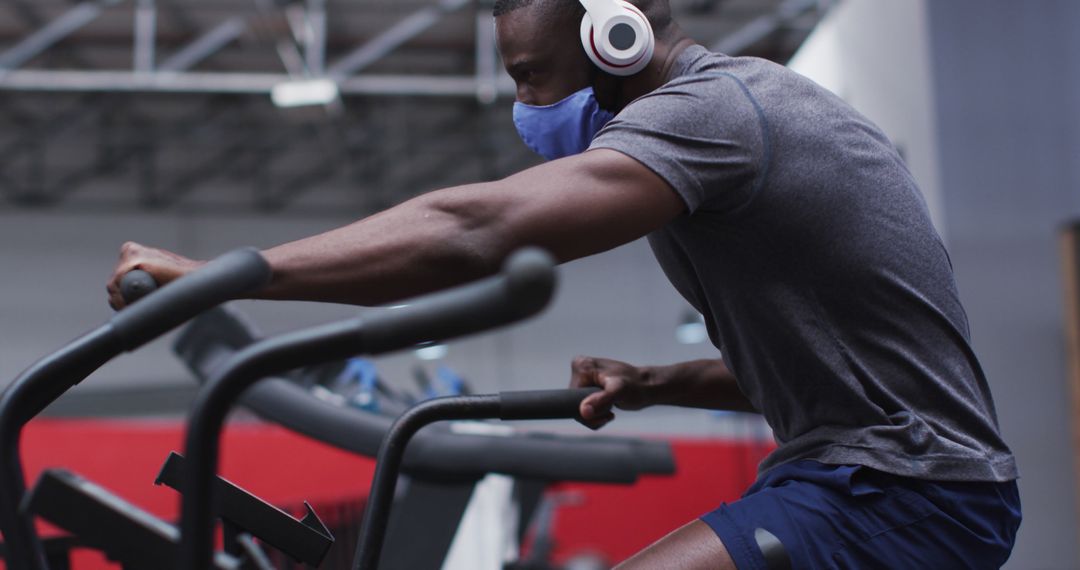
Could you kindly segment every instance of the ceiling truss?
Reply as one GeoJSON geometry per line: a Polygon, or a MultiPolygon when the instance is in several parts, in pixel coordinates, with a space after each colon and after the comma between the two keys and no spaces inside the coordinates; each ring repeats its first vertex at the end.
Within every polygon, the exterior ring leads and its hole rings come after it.
{"type": "MultiPolygon", "coordinates": [[[[470,0],[12,0],[0,5],[0,209],[58,207],[113,211],[125,208],[256,211],[363,215],[436,187],[504,176],[538,161],[518,140],[509,118],[513,88],[497,59],[489,3],[470,0]],[[276,109],[267,96],[277,84],[306,79],[329,79],[337,85],[341,99],[328,106],[293,110],[276,109]]],[[[832,2],[825,0],[673,0],[677,18],[694,38],[720,51],[786,60],[832,2]]]]}

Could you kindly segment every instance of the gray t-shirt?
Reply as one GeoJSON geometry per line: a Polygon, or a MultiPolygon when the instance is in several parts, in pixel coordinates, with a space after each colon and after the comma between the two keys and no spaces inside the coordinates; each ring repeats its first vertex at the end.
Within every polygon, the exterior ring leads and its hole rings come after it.
{"type": "Polygon", "coordinates": [[[744,393],[773,429],[780,447],[761,464],[762,470],[797,459],[812,459],[831,464],[859,464],[898,475],[935,480],[1004,481],[1018,477],[1014,458],[1000,435],[987,382],[970,345],[967,319],[959,300],[948,255],[931,222],[924,199],[898,152],[877,127],[827,90],[784,67],[756,58],[731,58],[694,46],[679,55],[669,83],[629,104],[596,137],[589,148],[611,148],[634,158],[666,180],[685,202],[688,212],[648,236],[655,256],[678,291],[705,316],[709,333],[744,393]]]}

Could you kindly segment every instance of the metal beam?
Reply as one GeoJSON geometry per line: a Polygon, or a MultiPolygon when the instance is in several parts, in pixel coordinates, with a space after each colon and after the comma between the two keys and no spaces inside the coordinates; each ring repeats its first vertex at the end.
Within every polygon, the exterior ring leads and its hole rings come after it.
{"type": "Polygon", "coordinates": [[[498,97],[498,61],[496,55],[496,44],[495,31],[490,11],[483,8],[477,11],[475,21],[476,30],[475,47],[477,89],[476,94],[478,102],[485,104],[492,104],[498,97]]]}
{"type": "Polygon", "coordinates": [[[137,0],[134,17],[134,46],[133,67],[136,72],[145,73],[152,72],[154,68],[155,56],[155,43],[157,14],[155,0],[137,0]]]}
{"type": "Polygon", "coordinates": [[[20,66],[77,30],[99,17],[107,7],[118,3],[122,0],[93,0],[78,4],[40,29],[7,50],[0,54],[0,77],[7,70],[12,70],[20,66]]]}
{"type": "Polygon", "coordinates": [[[338,80],[343,79],[367,67],[437,23],[442,16],[457,10],[470,3],[470,0],[441,0],[436,4],[416,11],[382,33],[347,54],[328,67],[327,75],[338,80]]]}
{"type": "Polygon", "coordinates": [[[290,5],[283,5],[275,0],[254,0],[261,25],[257,28],[268,33],[268,38],[274,42],[275,48],[286,72],[293,79],[304,77],[308,76],[305,60],[297,45],[296,27],[303,18],[302,10],[290,5]],[[290,32],[286,36],[279,36],[277,22],[281,18],[290,32]]]}
{"type": "Polygon", "coordinates": [[[812,9],[821,8],[822,0],[786,0],[776,7],[775,12],[754,19],[733,33],[725,37],[711,46],[710,50],[729,55],[739,55],[754,45],[785,26],[802,14],[812,9]]]}
{"type": "Polygon", "coordinates": [[[188,4],[191,0],[158,0],[160,9],[167,15],[167,19],[176,26],[185,31],[193,34],[200,28],[192,19],[188,13],[189,7],[185,5],[182,9],[176,4],[188,4]]]}
{"type": "MultiPolygon", "coordinates": [[[[129,140],[111,151],[105,158],[87,167],[69,172],[62,176],[53,184],[49,197],[57,201],[76,192],[84,185],[102,174],[115,171],[133,160],[143,158],[149,161],[154,160],[148,154],[156,151],[157,147],[169,141],[182,138],[200,129],[217,118],[234,114],[236,105],[219,105],[218,102],[228,100],[219,98],[205,101],[198,110],[187,117],[175,122],[173,128],[149,133],[145,125],[129,125],[146,140],[129,140]]],[[[168,204],[173,199],[169,194],[172,188],[161,189],[142,187],[142,205],[160,207],[168,204]]],[[[153,182],[155,177],[153,173],[143,171],[141,175],[141,183],[153,182]]],[[[142,165],[148,169],[155,169],[151,161],[142,165]]]]}
{"type": "Polygon", "coordinates": [[[162,63],[157,69],[162,72],[179,72],[188,70],[234,41],[242,35],[247,28],[246,19],[240,16],[236,16],[222,22],[180,49],[162,63]]]}
{"type": "MultiPolygon", "coordinates": [[[[39,12],[36,6],[27,3],[27,0],[11,0],[12,7],[27,26],[37,29],[46,24],[46,22],[39,12]]],[[[86,67],[92,67],[74,50],[70,48],[62,51],[63,57],[69,64],[79,68],[86,67]]]]}
{"type": "Polygon", "coordinates": [[[306,62],[309,73],[315,76],[321,76],[325,70],[325,54],[327,31],[327,23],[326,4],[325,0],[307,0],[305,47],[306,62]]]}
{"type": "MultiPolygon", "coordinates": [[[[269,94],[275,85],[291,80],[291,76],[274,73],[231,73],[209,72],[154,73],[137,74],[129,71],[27,70],[12,71],[0,77],[0,90],[15,91],[56,91],[204,93],[269,94]]],[[[394,75],[363,75],[350,77],[339,82],[339,91],[345,95],[434,96],[475,97],[478,89],[476,76],[394,75]]],[[[496,85],[498,95],[512,95],[514,91],[512,82],[500,81],[496,85]]]]}

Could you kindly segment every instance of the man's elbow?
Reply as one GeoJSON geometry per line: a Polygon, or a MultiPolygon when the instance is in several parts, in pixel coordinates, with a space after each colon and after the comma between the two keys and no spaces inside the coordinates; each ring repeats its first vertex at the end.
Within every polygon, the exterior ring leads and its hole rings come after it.
{"type": "Polygon", "coordinates": [[[497,272],[504,260],[516,246],[511,238],[499,205],[492,200],[485,199],[484,192],[468,187],[458,187],[431,193],[423,196],[424,219],[444,228],[439,245],[445,248],[444,252],[459,270],[474,276],[488,275],[497,272]]]}

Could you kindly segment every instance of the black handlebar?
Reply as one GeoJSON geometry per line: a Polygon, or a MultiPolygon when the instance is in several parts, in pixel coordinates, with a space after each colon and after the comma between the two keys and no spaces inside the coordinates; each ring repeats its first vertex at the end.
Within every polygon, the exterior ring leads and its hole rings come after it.
{"type": "Polygon", "coordinates": [[[600,388],[582,388],[569,390],[545,390],[521,392],[505,392],[495,395],[464,396],[437,398],[419,403],[407,410],[395,420],[379,451],[375,472],[362,521],[361,532],[354,561],[353,570],[374,570],[378,564],[390,514],[390,510],[405,449],[410,438],[423,427],[436,421],[472,419],[547,419],[576,418],[581,401],[589,395],[598,392],[600,388]]]}
{"type": "Polygon", "coordinates": [[[365,316],[302,330],[266,339],[251,345],[236,354],[197,395],[189,420],[185,446],[189,468],[182,500],[181,534],[184,542],[182,568],[195,570],[207,567],[212,551],[212,482],[217,469],[221,430],[226,414],[244,390],[264,377],[282,371],[362,354],[378,354],[409,347],[426,341],[445,340],[512,323],[537,313],[549,302],[554,290],[554,260],[542,250],[533,249],[516,252],[504,266],[502,274],[417,299],[401,308],[384,310],[365,316]]]}
{"type": "Polygon", "coordinates": [[[19,448],[19,442],[23,426],[57,398],[121,352],[134,350],[203,311],[223,302],[260,288],[270,279],[270,267],[253,248],[228,253],[208,263],[203,267],[171,283],[138,303],[118,313],[108,322],[32,365],[10,384],[0,397],[0,528],[5,538],[8,567],[35,570],[45,567],[41,547],[30,518],[19,513],[19,504],[26,490],[19,448]]]}
{"type": "Polygon", "coordinates": [[[535,314],[545,307],[552,297],[555,288],[554,261],[546,252],[538,249],[525,249],[514,254],[506,262],[500,275],[427,296],[399,307],[371,313],[362,318],[363,350],[370,354],[381,354],[431,341],[443,340],[490,329],[520,320],[535,314]]]}
{"type": "Polygon", "coordinates": [[[498,419],[505,420],[521,420],[564,419],[568,418],[581,419],[579,412],[579,407],[584,398],[599,391],[599,388],[580,388],[576,389],[521,391],[504,392],[500,393],[500,406],[498,419]]]}
{"type": "MultiPolygon", "coordinates": [[[[556,437],[549,434],[518,433],[512,437],[457,433],[432,427],[421,432],[411,440],[402,463],[403,472],[413,475],[436,477],[481,477],[489,473],[500,473],[528,479],[632,483],[642,474],[667,475],[674,472],[674,459],[668,442],[606,436],[580,437],[556,437]]],[[[292,380],[270,376],[245,390],[238,402],[265,419],[322,442],[356,454],[374,458],[394,419],[326,401],[292,380]]],[[[262,338],[253,323],[232,308],[223,306],[204,313],[190,323],[174,343],[174,351],[203,384],[239,351],[262,338]]]]}
{"type": "Polygon", "coordinates": [[[126,304],[130,305],[156,290],[158,285],[154,277],[144,270],[137,269],[129,272],[122,277],[119,286],[121,295],[126,304]]]}
{"type": "Polygon", "coordinates": [[[110,321],[115,333],[123,344],[126,351],[130,351],[172,329],[196,315],[214,306],[243,294],[260,288],[268,282],[271,276],[270,266],[255,248],[245,248],[232,251],[217,258],[197,270],[162,287],[141,301],[117,313],[110,321]]]}

